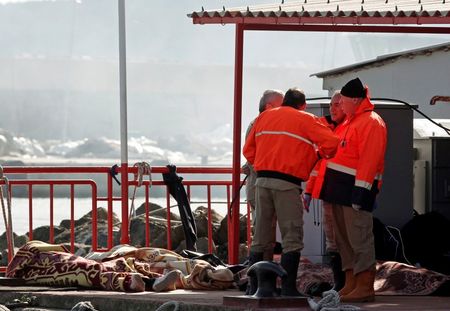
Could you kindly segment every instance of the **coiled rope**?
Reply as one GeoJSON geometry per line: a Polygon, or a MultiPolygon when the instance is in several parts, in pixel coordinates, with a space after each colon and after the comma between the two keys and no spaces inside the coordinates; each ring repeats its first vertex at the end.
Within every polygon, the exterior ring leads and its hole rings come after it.
{"type": "Polygon", "coordinates": [[[156,311],[179,311],[180,303],[176,301],[169,301],[167,302],[166,302],[157,308],[156,311]]]}
{"type": "Polygon", "coordinates": [[[317,302],[315,302],[312,298],[308,298],[308,303],[312,310],[317,311],[357,311],[362,309],[358,307],[350,305],[340,305],[340,298],[338,292],[333,290],[329,290],[322,293],[322,299],[317,302]]]}
{"type": "Polygon", "coordinates": [[[92,304],[90,301],[83,301],[78,303],[70,310],[73,311],[98,311],[92,304]]]}
{"type": "Polygon", "coordinates": [[[144,176],[147,175],[149,176],[150,188],[152,185],[151,167],[150,164],[146,162],[138,162],[133,165],[133,167],[137,167],[137,173],[134,174],[134,181],[138,183],[134,186],[134,187],[129,216],[130,223],[131,225],[131,219],[132,217],[136,217],[136,212],[134,203],[136,194],[137,188],[142,186],[144,176]]]}
{"type": "Polygon", "coordinates": [[[7,241],[9,258],[13,258],[11,257],[14,256],[14,243],[12,223],[11,204],[11,200],[9,188],[9,183],[8,179],[4,174],[3,168],[0,164],[0,198],[2,209],[3,218],[5,226],[6,236],[7,241]],[[5,208],[4,197],[6,195],[7,206],[5,208]],[[5,187],[5,191],[3,191],[3,187],[5,187]]]}

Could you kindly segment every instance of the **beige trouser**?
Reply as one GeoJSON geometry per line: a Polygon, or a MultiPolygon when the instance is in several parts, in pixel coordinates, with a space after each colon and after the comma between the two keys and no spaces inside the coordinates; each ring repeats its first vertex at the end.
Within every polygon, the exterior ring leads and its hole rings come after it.
{"type": "MultiPolygon", "coordinates": [[[[249,163],[248,166],[251,174],[248,175],[246,187],[247,202],[250,206],[251,216],[251,228],[252,242],[255,234],[256,222],[256,184],[255,186],[256,180],[256,173],[253,168],[249,163]]],[[[274,217],[272,223],[271,227],[271,231],[273,236],[272,238],[273,242],[271,247],[268,246],[264,253],[264,260],[273,261],[273,250],[275,245],[276,239],[276,226],[277,222],[276,217],[274,217]]]]}
{"type": "Polygon", "coordinates": [[[256,185],[255,187],[256,179],[256,173],[253,168],[251,164],[247,164],[249,171],[249,175],[247,176],[246,185],[245,189],[247,202],[251,205],[252,211],[253,212],[255,208],[256,203],[255,200],[255,191],[256,185]]]}
{"type": "MultiPolygon", "coordinates": [[[[272,223],[271,228],[266,230],[270,230],[272,233],[272,246],[268,246],[266,250],[264,252],[264,260],[271,261],[273,261],[273,250],[275,246],[276,238],[276,230],[277,220],[275,216],[272,221],[272,223]]],[[[255,202],[253,199],[253,205],[249,200],[248,203],[250,205],[251,213],[251,229],[252,241],[254,240],[256,224],[256,209],[255,202]]]]}
{"type": "Polygon", "coordinates": [[[337,245],[342,261],[342,267],[343,271],[353,269],[355,275],[363,271],[375,268],[375,257],[374,238],[372,229],[373,225],[372,213],[365,211],[356,211],[351,207],[335,204],[333,204],[333,221],[337,245]]]}
{"type": "Polygon", "coordinates": [[[338,251],[334,229],[333,222],[333,206],[330,202],[322,201],[323,211],[323,219],[322,219],[324,234],[325,232],[326,250],[328,252],[336,252],[338,251]]]}
{"type": "MultiPolygon", "coordinates": [[[[257,183],[256,190],[256,222],[255,233],[251,248],[252,252],[263,252],[267,249],[272,247],[275,240],[272,229],[274,214],[277,217],[282,237],[283,252],[299,251],[303,250],[303,205],[300,198],[300,189],[296,186],[287,187],[283,186],[279,187],[281,183],[275,181],[272,185],[269,181],[262,186],[257,183]]],[[[266,181],[271,179],[267,178],[266,181]]]]}

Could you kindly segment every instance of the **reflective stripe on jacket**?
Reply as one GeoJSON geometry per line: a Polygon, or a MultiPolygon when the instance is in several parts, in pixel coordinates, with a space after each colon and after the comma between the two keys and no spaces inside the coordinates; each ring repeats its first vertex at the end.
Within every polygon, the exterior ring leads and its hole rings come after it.
{"type": "MultiPolygon", "coordinates": [[[[320,194],[320,190],[322,183],[320,180],[321,179],[317,180],[317,177],[319,173],[321,165],[322,162],[323,164],[323,160],[319,160],[316,164],[310,175],[305,187],[305,193],[311,194],[312,197],[318,199],[320,194]]],[[[333,131],[334,131],[337,125],[336,122],[332,121],[330,114],[319,118],[320,122],[329,128],[333,131]]]]}
{"type": "Polygon", "coordinates": [[[266,111],[259,115],[254,124],[244,146],[243,153],[248,162],[252,164],[256,172],[258,177],[268,177],[281,179],[298,184],[305,180],[307,180],[312,169],[320,157],[329,158],[335,154],[339,141],[338,137],[333,134],[331,130],[322,124],[317,117],[309,113],[291,107],[284,106],[266,111]]]}
{"type": "Polygon", "coordinates": [[[326,161],[326,164],[321,167],[324,177],[323,183],[320,194],[320,199],[333,203],[349,206],[356,204],[362,206],[363,210],[372,211],[376,195],[379,191],[381,184],[382,174],[384,170],[384,158],[387,140],[387,133],[385,124],[381,117],[373,111],[374,106],[367,97],[362,102],[358,108],[354,116],[348,118],[337,128],[335,132],[340,138],[340,142],[338,150],[334,158],[326,161]]]}

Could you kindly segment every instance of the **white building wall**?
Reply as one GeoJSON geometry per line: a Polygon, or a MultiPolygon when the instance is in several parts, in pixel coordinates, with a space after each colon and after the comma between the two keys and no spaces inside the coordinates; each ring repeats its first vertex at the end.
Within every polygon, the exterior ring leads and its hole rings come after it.
{"type": "MultiPolygon", "coordinates": [[[[348,81],[358,76],[363,82],[369,86],[371,93],[371,97],[385,97],[403,100],[410,103],[419,105],[419,109],[431,117],[436,118],[450,118],[450,103],[438,103],[434,106],[430,106],[429,102],[432,97],[436,95],[450,96],[450,51],[438,51],[425,55],[419,55],[409,58],[402,58],[396,59],[389,63],[380,64],[380,66],[364,68],[359,69],[335,76],[325,77],[323,80],[323,89],[328,90],[330,95],[336,90],[341,88],[348,81]]],[[[415,117],[422,117],[416,114],[415,117]]]]}

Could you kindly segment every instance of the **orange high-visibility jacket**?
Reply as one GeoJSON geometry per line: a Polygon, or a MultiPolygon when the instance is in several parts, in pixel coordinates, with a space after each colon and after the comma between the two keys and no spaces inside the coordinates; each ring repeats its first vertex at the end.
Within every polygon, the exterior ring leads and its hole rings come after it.
{"type": "MultiPolygon", "coordinates": [[[[318,175],[321,166],[322,160],[319,160],[312,171],[306,184],[305,190],[304,192],[309,194],[314,198],[318,199],[320,194],[320,191],[321,183],[316,183],[316,179],[318,175]]],[[[332,120],[330,115],[326,115],[319,118],[320,122],[329,128],[333,131],[334,131],[337,125],[337,123],[332,120]]]]}
{"type": "Polygon", "coordinates": [[[263,112],[258,116],[247,138],[243,151],[245,158],[253,165],[258,177],[270,177],[285,180],[300,185],[302,181],[307,180],[312,169],[320,157],[327,158],[334,156],[339,143],[338,137],[333,134],[331,130],[322,124],[317,117],[312,114],[287,106],[283,106],[263,112]]]}
{"type": "Polygon", "coordinates": [[[355,204],[360,205],[363,210],[372,211],[374,206],[375,198],[381,186],[382,175],[384,170],[384,158],[387,140],[387,132],[385,124],[381,117],[374,110],[374,106],[367,97],[365,98],[358,108],[354,116],[347,118],[344,123],[337,127],[335,133],[340,137],[340,142],[338,150],[334,158],[328,160],[322,166],[324,171],[323,184],[321,187],[320,199],[333,203],[348,206],[355,204]]]}

